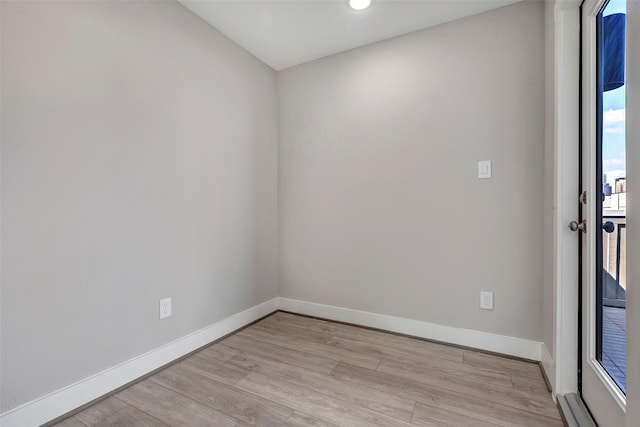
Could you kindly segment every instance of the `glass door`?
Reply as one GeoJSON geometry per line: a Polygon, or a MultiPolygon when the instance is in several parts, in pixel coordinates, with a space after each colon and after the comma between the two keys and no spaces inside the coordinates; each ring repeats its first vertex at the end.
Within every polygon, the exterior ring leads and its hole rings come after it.
{"type": "Polygon", "coordinates": [[[582,217],[580,222],[572,223],[571,228],[582,231],[582,319],[581,392],[583,398],[599,425],[624,426],[626,406],[626,172],[625,145],[625,89],[626,0],[587,0],[582,7],[582,124],[582,188],[586,191],[581,195],[582,217]]]}

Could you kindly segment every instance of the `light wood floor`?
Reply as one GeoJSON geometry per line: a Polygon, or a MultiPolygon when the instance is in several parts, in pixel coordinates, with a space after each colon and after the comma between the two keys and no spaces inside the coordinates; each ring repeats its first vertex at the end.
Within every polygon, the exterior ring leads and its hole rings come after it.
{"type": "Polygon", "coordinates": [[[562,421],[544,382],[538,365],[468,350],[331,322],[278,312],[243,330],[57,424],[64,427],[109,426],[338,426],[354,427],[391,426],[563,426],[562,421]]]}

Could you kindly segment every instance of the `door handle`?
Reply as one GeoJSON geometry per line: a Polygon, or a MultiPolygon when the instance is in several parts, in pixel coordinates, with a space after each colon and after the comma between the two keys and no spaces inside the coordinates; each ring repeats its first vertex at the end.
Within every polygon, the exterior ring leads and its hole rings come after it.
{"type": "Polygon", "coordinates": [[[615,223],[611,221],[606,221],[603,225],[603,230],[607,232],[608,233],[612,233],[615,229],[615,223]]]}
{"type": "Polygon", "coordinates": [[[584,220],[580,222],[575,221],[571,221],[569,224],[569,228],[571,231],[575,231],[580,230],[584,233],[586,233],[586,229],[587,223],[586,225],[586,220],[584,220]]]}

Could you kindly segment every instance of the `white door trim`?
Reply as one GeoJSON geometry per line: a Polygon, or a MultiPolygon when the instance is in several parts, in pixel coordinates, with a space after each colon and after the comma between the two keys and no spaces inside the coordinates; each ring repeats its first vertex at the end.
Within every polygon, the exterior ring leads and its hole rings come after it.
{"type": "MultiPolygon", "coordinates": [[[[636,202],[640,199],[640,152],[640,121],[640,1],[627,1],[627,103],[626,107],[627,115],[627,180],[629,184],[628,197],[631,202],[627,207],[627,253],[637,257],[640,252],[640,203],[636,202]]],[[[627,427],[640,426],[640,262],[627,264],[627,373],[627,427]]]]}
{"type": "Polygon", "coordinates": [[[554,103],[555,125],[553,138],[554,156],[554,263],[553,267],[554,279],[553,288],[554,292],[553,347],[552,357],[556,368],[546,372],[552,384],[554,396],[577,392],[578,307],[576,303],[578,299],[578,236],[567,228],[569,222],[578,218],[579,168],[579,145],[580,89],[579,85],[580,65],[580,0],[555,0],[554,5],[554,103]]]}

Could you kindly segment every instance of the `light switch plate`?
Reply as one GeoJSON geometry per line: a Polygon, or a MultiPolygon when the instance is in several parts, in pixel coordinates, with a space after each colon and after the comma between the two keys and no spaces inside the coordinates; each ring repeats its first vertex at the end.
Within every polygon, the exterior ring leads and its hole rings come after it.
{"type": "Polygon", "coordinates": [[[479,161],[478,164],[478,178],[482,179],[486,179],[491,178],[492,174],[492,167],[490,159],[485,161],[479,161]]]}

